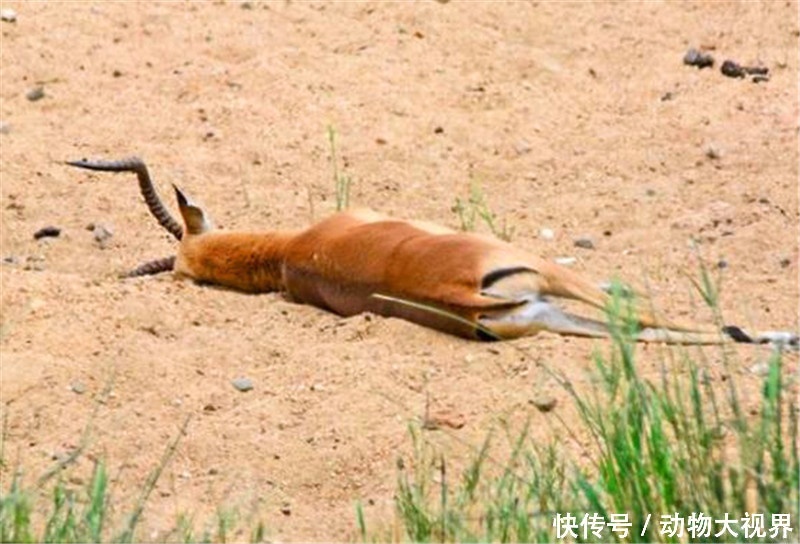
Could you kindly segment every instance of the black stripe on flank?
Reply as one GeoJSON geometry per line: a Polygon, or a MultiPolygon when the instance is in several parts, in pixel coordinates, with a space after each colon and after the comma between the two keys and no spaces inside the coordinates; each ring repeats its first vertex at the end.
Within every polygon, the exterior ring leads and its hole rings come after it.
{"type": "Polygon", "coordinates": [[[534,272],[533,270],[527,267],[519,266],[520,267],[505,268],[492,271],[484,276],[481,281],[481,290],[486,289],[498,281],[506,277],[522,272],[534,272]]]}

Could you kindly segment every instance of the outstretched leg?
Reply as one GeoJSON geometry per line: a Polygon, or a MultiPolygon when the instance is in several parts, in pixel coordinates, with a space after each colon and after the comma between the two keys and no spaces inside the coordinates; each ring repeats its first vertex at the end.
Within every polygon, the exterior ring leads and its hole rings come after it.
{"type": "MultiPolygon", "coordinates": [[[[599,338],[611,337],[611,331],[606,323],[565,312],[546,299],[536,298],[505,312],[481,317],[478,323],[500,338],[513,338],[545,331],[563,335],[599,338]]],[[[749,335],[738,327],[728,326],[717,332],[675,330],[667,328],[645,327],[639,330],[634,339],[639,342],[690,345],[714,345],[730,342],[768,344],[783,348],[797,349],[798,338],[797,334],[786,332],[766,332],[749,335]]]]}
{"type": "Polygon", "coordinates": [[[722,331],[735,341],[741,343],[764,344],[772,344],[773,346],[796,350],[800,349],[800,339],[796,333],[785,331],[764,331],[751,334],[747,333],[737,326],[725,326],[722,331]]]}

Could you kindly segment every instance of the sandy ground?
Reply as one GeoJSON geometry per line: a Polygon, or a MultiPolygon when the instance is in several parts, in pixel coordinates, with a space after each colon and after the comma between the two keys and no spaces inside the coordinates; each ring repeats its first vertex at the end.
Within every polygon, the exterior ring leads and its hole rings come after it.
{"type": "MultiPolygon", "coordinates": [[[[637,3],[426,3],[180,3],[2,2],[18,13],[16,22],[0,22],[2,222],[2,402],[6,457],[32,480],[77,447],[87,422],[93,422],[87,452],[72,472],[75,485],[88,475],[94,459],[105,458],[114,479],[114,505],[124,511],[187,416],[189,427],[144,515],[141,538],[163,535],[181,511],[208,520],[220,504],[266,520],[268,537],[277,540],[349,539],[356,531],[355,503],[362,501],[370,527],[392,525],[396,459],[411,454],[407,426],[429,410],[446,412],[466,423],[460,430],[425,431],[426,438],[454,459],[465,459],[502,420],[517,428],[530,417],[536,440],[566,442],[560,421],[570,418],[569,400],[539,365],[561,369],[580,386],[589,382],[589,354],[604,343],[547,336],[493,346],[451,338],[404,322],[364,316],[345,319],[271,295],[251,296],[174,281],[169,275],[121,281],[116,274],[174,251],[174,244],[148,214],[131,175],[97,175],[64,167],[66,158],[144,156],[164,195],[173,181],[208,206],[217,223],[229,228],[291,228],[322,217],[334,210],[328,126],[336,129],[341,167],[353,178],[352,201],[387,213],[459,226],[451,207],[473,180],[481,184],[492,209],[514,229],[514,244],[547,258],[576,257],[575,268],[601,281],[617,274],[640,284],[647,278],[658,306],[677,318],[707,320],[685,274],[697,277],[697,254],[714,268],[722,261],[722,304],[729,321],[762,328],[796,329],[798,296],[798,2],[637,3]],[[769,82],[726,78],[717,69],[724,58],[770,67],[769,82]],[[698,70],[680,62],[689,46],[705,47],[718,59],[714,69],[698,70]],[[528,401],[544,393],[560,401],[553,413],[541,414],[528,401]],[[33,233],[49,224],[62,229],[60,237],[34,240],[33,233]],[[230,384],[237,377],[251,378],[255,389],[241,394],[230,384]],[[114,234],[100,245],[88,226],[103,225],[114,234]],[[574,247],[578,237],[592,238],[594,250],[574,247]],[[25,94],[41,85],[45,96],[31,101],[25,94]],[[554,240],[540,238],[540,229],[553,229],[554,240]]],[[[757,378],[747,370],[765,357],[765,349],[742,348],[740,377],[754,407],[757,378]]],[[[641,354],[642,372],[655,372],[662,351],[646,347],[641,354]]],[[[12,468],[2,468],[4,489],[12,468]]]]}

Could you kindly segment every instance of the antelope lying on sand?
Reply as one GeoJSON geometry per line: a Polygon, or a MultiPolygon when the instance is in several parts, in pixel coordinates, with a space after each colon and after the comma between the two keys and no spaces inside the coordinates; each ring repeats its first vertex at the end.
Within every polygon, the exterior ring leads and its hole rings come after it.
{"type": "MultiPolygon", "coordinates": [[[[175,187],[183,228],[170,214],[156,193],[144,162],[136,157],[118,161],[71,161],[69,165],[92,170],[136,173],[144,200],[159,223],[180,242],[176,256],[145,263],[129,274],[135,276],[173,270],[179,276],[251,293],[281,291],[297,302],[310,304],[345,316],[366,312],[398,317],[455,335],[475,339],[510,339],[543,331],[587,337],[608,337],[610,332],[606,323],[562,311],[551,300],[558,297],[580,301],[601,310],[607,306],[610,295],[571,270],[525,253],[500,240],[471,233],[456,232],[434,224],[396,220],[366,209],[341,212],[300,231],[230,232],[214,230],[205,212],[175,187]]],[[[768,332],[751,335],[732,325],[719,330],[675,324],[658,318],[638,303],[635,318],[640,329],[638,341],[680,344],[715,344],[729,341],[797,346],[799,337],[792,333],[768,332]]]]}

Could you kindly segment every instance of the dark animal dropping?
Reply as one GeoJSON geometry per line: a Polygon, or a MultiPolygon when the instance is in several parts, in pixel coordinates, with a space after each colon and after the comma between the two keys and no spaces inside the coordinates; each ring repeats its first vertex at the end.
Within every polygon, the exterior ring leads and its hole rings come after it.
{"type": "Polygon", "coordinates": [[[36,240],[47,237],[57,237],[60,235],[61,229],[57,227],[51,226],[46,227],[42,228],[35,232],[33,236],[36,240]]]}
{"type": "Polygon", "coordinates": [[[736,78],[744,78],[746,74],[745,69],[740,66],[739,64],[734,61],[730,60],[726,60],[721,67],[721,73],[727,77],[736,78]]]}

